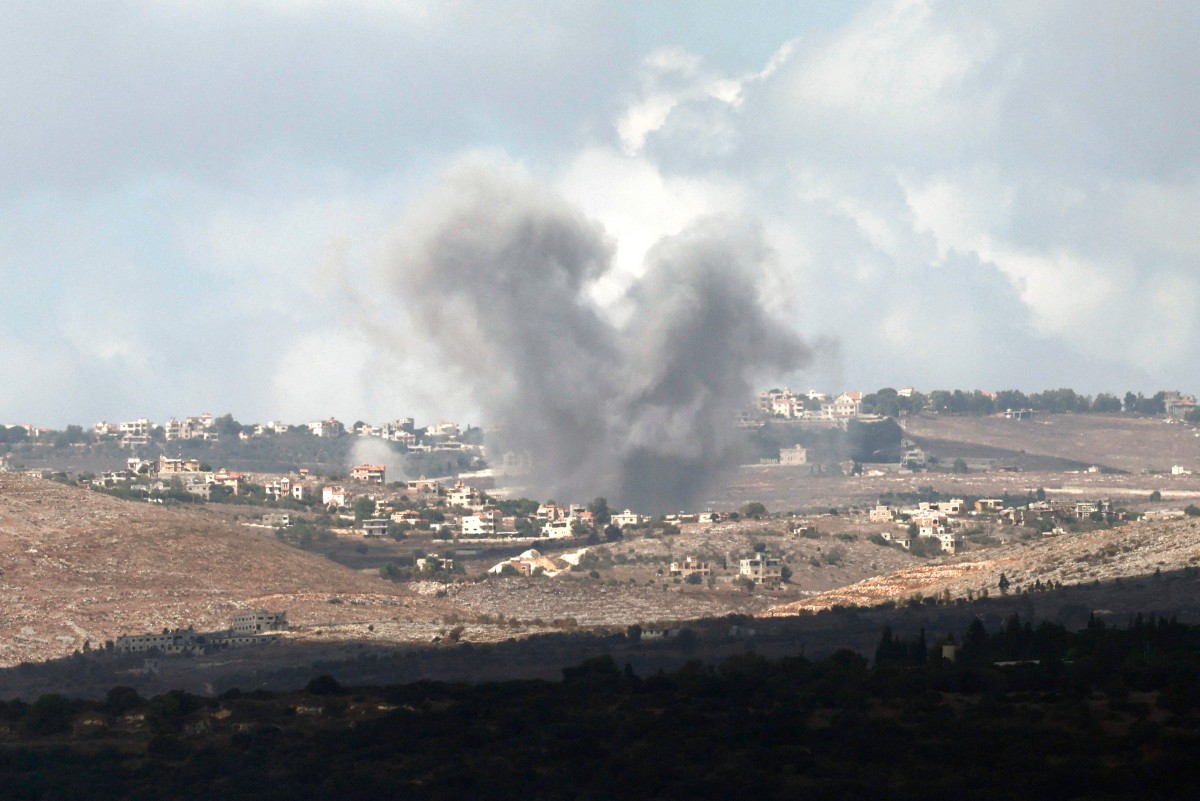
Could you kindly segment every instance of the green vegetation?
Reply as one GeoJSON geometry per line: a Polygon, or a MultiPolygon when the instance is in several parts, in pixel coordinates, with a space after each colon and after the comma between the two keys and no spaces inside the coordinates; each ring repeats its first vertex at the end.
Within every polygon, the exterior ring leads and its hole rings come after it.
{"type": "Polygon", "coordinates": [[[765,506],[759,502],[749,502],[742,509],[740,514],[744,517],[754,519],[759,519],[768,516],[768,512],[765,506]]]}
{"type": "MultiPolygon", "coordinates": [[[[955,661],[943,659],[942,643],[921,631],[899,635],[884,628],[872,662],[847,649],[818,660],[740,653],[712,666],[694,660],[673,671],[641,676],[603,655],[562,670],[562,682],[517,681],[472,685],[428,681],[396,686],[352,688],[322,670],[299,693],[231,690],[214,699],[173,691],[145,700],[128,688],[113,688],[104,701],[80,701],[49,694],[32,703],[0,701],[0,724],[11,733],[0,745],[0,784],[13,799],[350,799],[460,799],[474,794],[500,799],[653,798],[722,799],[745,794],[768,798],[1011,799],[1190,798],[1200,774],[1194,755],[1200,743],[1200,629],[1168,620],[1138,617],[1128,629],[1112,629],[1093,619],[1080,633],[1011,616],[994,632],[977,620],[957,640],[955,661]]],[[[682,653],[696,646],[696,633],[686,629],[671,647],[682,653]]],[[[448,645],[462,640],[461,624],[446,633],[448,645]]],[[[633,626],[620,639],[635,643],[642,631],[633,626]]]]}
{"type": "MultiPolygon", "coordinates": [[[[926,395],[915,393],[908,397],[900,397],[894,388],[883,388],[863,396],[861,409],[865,413],[894,417],[926,410],[942,414],[965,415],[988,415],[1013,410],[1029,409],[1046,413],[1134,413],[1146,415],[1160,415],[1165,413],[1167,392],[1161,390],[1148,398],[1140,393],[1126,392],[1122,399],[1111,393],[1100,393],[1093,397],[1079,394],[1069,388],[1050,389],[1029,394],[1014,389],[1004,390],[991,395],[978,390],[935,390],[926,395]]],[[[1191,422],[1200,423],[1200,410],[1195,410],[1186,418],[1191,422]]]]}

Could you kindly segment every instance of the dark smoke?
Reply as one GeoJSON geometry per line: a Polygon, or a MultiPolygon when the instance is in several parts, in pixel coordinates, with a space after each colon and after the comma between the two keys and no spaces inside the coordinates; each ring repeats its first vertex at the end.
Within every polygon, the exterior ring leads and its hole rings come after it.
{"type": "Polygon", "coordinates": [[[610,268],[613,247],[598,225],[512,167],[474,161],[452,168],[438,189],[421,202],[400,231],[391,279],[424,333],[435,339],[505,442],[488,445],[528,451],[534,462],[531,484],[540,497],[566,500],[605,495],[614,503],[649,513],[690,508],[734,462],[737,443],[732,420],[752,400],[753,379],[795,369],[807,362],[810,352],[795,335],[763,312],[758,299],[755,276],[766,254],[758,235],[711,218],[659,243],[650,253],[644,275],[630,291],[631,321],[620,328],[604,318],[586,295],[590,286],[610,268]]]}

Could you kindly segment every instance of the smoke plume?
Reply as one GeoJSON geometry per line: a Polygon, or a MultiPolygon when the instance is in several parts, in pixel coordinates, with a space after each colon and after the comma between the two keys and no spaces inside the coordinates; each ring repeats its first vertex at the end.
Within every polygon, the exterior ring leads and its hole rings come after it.
{"type": "Polygon", "coordinates": [[[392,289],[412,312],[418,328],[435,342],[504,441],[489,440],[489,450],[527,450],[533,457],[532,487],[542,498],[585,499],[604,494],[615,504],[651,513],[691,507],[736,460],[736,412],[751,403],[754,379],[796,369],[808,361],[809,351],[793,333],[763,312],[755,280],[767,253],[757,233],[718,219],[706,219],[656,245],[648,256],[645,272],[628,293],[629,323],[615,325],[589,300],[588,289],[609,269],[614,247],[598,225],[512,166],[474,160],[455,166],[402,226],[388,271],[392,289]]]}
{"type": "Polygon", "coordinates": [[[385,441],[377,438],[369,437],[358,437],[350,451],[348,468],[361,464],[381,465],[385,467],[386,481],[391,482],[406,479],[403,455],[385,441]]]}

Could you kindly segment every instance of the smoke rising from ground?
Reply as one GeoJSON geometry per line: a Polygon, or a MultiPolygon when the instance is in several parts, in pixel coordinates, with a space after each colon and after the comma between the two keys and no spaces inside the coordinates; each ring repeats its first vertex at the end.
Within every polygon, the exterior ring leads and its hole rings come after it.
{"type": "Polygon", "coordinates": [[[404,462],[402,454],[398,452],[386,441],[380,439],[368,437],[357,437],[350,453],[350,462],[347,467],[362,464],[383,465],[386,471],[386,479],[389,483],[405,479],[404,462]]]}
{"type": "Polygon", "coordinates": [[[399,232],[394,256],[387,266],[391,288],[411,311],[418,329],[435,341],[501,438],[488,436],[493,460],[505,449],[529,451],[533,459],[532,490],[542,498],[583,499],[605,494],[613,504],[653,512],[692,507],[735,460],[734,415],[751,401],[754,379],[793,370],[808,362],[809,351],[792,332],[766,314],[759,304],[756,277],[767,253],[757,233],[715,218],[701,221],[679,235],[662,240],[649,254],[644,274],[628,293],[629,323],[615,326],[589,299],[588,288],[610,268],[614,246],[597,224],[512,166],[472,159],[450,170],[435,192],[420,201],[399,232]]]}

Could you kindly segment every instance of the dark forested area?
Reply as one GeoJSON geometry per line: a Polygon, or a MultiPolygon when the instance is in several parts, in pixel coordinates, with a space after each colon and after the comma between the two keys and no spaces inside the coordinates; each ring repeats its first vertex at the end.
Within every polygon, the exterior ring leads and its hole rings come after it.
{"type": "Polygon", "coordinates": [[[1191,756],[1200,744],[1200,629],[1165,619],[1137,619],[1126,629],[1109,628],[1094,620],[1078,633],[1050,623],[1033,626],[1015,615],[993,632],[976,622],[957,639],[954,662],[943,658],[945,643],[881,634],[874,664],[847,650],[813,662],[799,655],[773,660],[747,652],[712,666],[693,661],[674,671],[641,677],[604,656],[564,670],[562,682],[520,681],[475,685],[432,682],[348,690],[327,676],[313,679],[305,692],[278,695],[232,691],[210,700],[175,691],[148,700],[116,687],[103,702],[74,701],[58,696],[0,704],[0,782],[6,798],[289,798],[728,798],[736,793],[768,798],[1187,798],[1200,774],[1191,756]]]}

